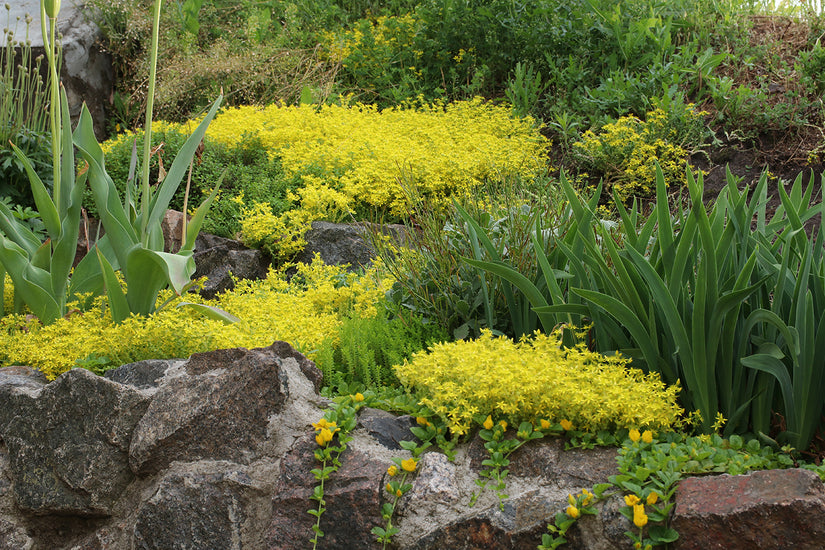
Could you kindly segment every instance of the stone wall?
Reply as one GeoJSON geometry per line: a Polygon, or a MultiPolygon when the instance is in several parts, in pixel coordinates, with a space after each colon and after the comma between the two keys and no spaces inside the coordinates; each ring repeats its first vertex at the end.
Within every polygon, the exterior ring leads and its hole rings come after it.
{"type": "MultiPolygon", "coordinates": [[[[96,550],[109,549],[302,549],[310,547],[314,478],[309,470],[316,467],[313,423],[321,417],[328,402],[317,394],[322,377],[314,364],[281,341],[267,348],[221,350],[192,356],[189,360],[145,361],[110,371],[104,379],[79,368],[68,372],[49,383],[26,366],[0,369],[0,541],[0,548],[96,550]]],[[[458,447],[454,462],[436,451],[423,455],[412,487],[398,507],[396,549],[535,549],[553,515],[567,505],[567,495],[605,481],[615,470],[616,449],[564,450],[561,440],[537,441],[513,454],[503,509],[492,491],[482,491],[474,507],[469,506],[485,451],[480,439],[458,447]]],[[[822,548],[825,528],[825,492],[817,475],[805,470],[756,472],[750,475],[691,478],[680,484],[672,523],[682,535],[677,549],[822,548]]],[[[383,523],[379,514],[392,457],[407,457],[398,442],[412,437],[413,418],[367,409],[362,412],[341,466],[326,486],[327,509],[320,526],[326,534],[318,548],[341,549],[380,548],[369,530],[383,523]]],[[[622,498],[615,496],[603,503],[600,515],[584,517],[568,534],[569,548],[595,550],[629,548],[628,522],[618,511],[622,498]]]]}

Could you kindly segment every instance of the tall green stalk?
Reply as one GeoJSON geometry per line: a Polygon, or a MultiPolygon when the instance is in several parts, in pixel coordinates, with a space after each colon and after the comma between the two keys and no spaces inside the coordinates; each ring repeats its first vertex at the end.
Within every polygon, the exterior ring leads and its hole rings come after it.
{"type": "Polygon", "coordinates": [[[152,40],[150,54],[150,73],[145,120],[145,131],[142,163],[141,168],[141,183],[142,187],[141,210],[142,218],[140,234],[144,236],[144,245],[147,232],[147,227],[149,219],[149,202],[150,194],[149,171],[149,163],[151,151],[151,145],[154,97],[157,66],[157,60],[159,36],[159,25],[162,0],[156,0],[154,4],[153,17],[152,40]]]}
{"type": "Polygon", "coordinates": [[[42,0],[41,5],[41,28],[45,50],[49,64],[50,78],[50,125],[52,145],[53,180],[53,196],[56,208],[60,212],[61,204],[61,163],[60,158],[62,151],[60,130],[62,126],[61,122],[59,84],[55,48],[57,20],[60,8],[60,0],[42,0]]]}

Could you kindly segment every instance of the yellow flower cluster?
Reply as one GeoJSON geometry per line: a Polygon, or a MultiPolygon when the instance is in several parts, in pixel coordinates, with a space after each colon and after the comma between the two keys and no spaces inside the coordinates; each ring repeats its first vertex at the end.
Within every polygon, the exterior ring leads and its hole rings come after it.
{"type": "Polygon", "coordinates": [[[242,209],[240,222],[241,228],[241,239],[246,246],[265,250],[275,261],[288,260],[303,249],[306,243],[304,236],[309,227],[303,220],[297,211],[290,211],[280,215],[274,215],[271,205],[255,202],[252,206],[242,209]]]}
{"type": "MultiPolygon", "coordinates": [[[[125,143],[130,144],[136,138],[141,139],[144,134],[144,128],[137,130],[128,130],[117,135],[100,144],[104,154],[107,154],[119,146],[125,143]]],[[[152,121],[152,130],[153,134],[157,133],[174,132],[187,136],[191,134],[195,129],[197,125],[192,123],[177,123],[162,121],[152,121]]],[[[138,151],[139,156],[142,151],[138,151]]]]}
{"type": "MultiPolygon", "coordinates": [[[[227,325],[201,316],[186,308],[167,307],[148,317],[131,317],[119,325],[112,324],[110,314],[98,305],[82,313],[75,313],[48,326],[43,326],[20,315],[9,315],[0,319],[0,353],[2,365],[25,364],[39,369],[52,379],[74,366],[76,360],[95,354],[106,357],[116,365],[151,358],[185,358],[193,353],[231,347],[266,347],[276,340],[287,341],[309,355],[326,339],[334,338],[345,317],[356,313],[364,318],[376,315],[375,306],[392,284],[390,280],[380,278],[374,270],[360,277],[316,260],[312,265],[299,265],[295,282],[287,283],[283,276],[270,271],[268,279],[258,281],[238,281],[235,290],[221,295],[216,301],[202,301],[196,294],[188,295],[184,299],[216,305],[240,318],[239,324],[227,325]]],[[[169,299],[169,293],[163,293],[159,300],[169,299]]]]}
{"type": "Polygon", "coordinates": [[[457,193],[465,193],[475,188],[484,178],[517,175],[532,177],[545,170],[548,144],[532,119],[513,119],[507,107],[494,106],[477,98],[469,101],[418,106],[407,106],[380,111],[372,106],[357,104],[349,106],[269,106],[262,109],[251,106],[228,109],[215,117],[206,134],[209,138],[222,143],[235,144],[245,135],[257,136],[273,157],[280,157],[286,173],[315,176],[305,181],[308,190],[300,196],[302,203],[314,200],[328,215],[330,209],[349,210],[358,205],[388,207],[396,214],[406,213],[406,195],[400,181],[414,182],[421,193],[438,201],[457,193]],[[316,198],[324,187],[334,190],[338,195],[316,198]]]}
{"type": "Polygon", "coordinates": [[[509,418],[515,423],[543,418],[558,421],[563,419],[583,431],[647,426],[654,430],[672,426],[683,412],[676,402],[679,386],[667,387],[654,372],[646,376],[641,370],[627,367],[628,360],[619,356],[604,356],[579,346],[571,349],[562,349],[559,334],[546,335],[538,333],[531,338],[516,342],[503,337],[495,337],[488,330],[477,340],[437,344],[427,352],[420,352],[394,370],[402,383],[418,392],[422,404],[446,418],[450,429],[458,435],[469,431],[474,415],[491,413],[509,418]]]}
{"type": "MultiPolygon", "coordinates": [[[[656,174],[654,160],[659,162],[667,185],[681,185],[684,180],[687,151],[678,144],[679,132],[673,127],[674,123],[663,109],[656,109],[646,114],[646,120],[642,121],[633,116],[622,117],[614,123],[605,125],[598,133],[588,130],[574,146],[587,167],[604,175],[605,185],[614,187],[623,200],[636,196],[650,196],[654,193],[656,174]]],[[[685,110],[686,124],[701,122],[702,113],[689,106],[685,110]]]]}
{"type": "Polygon", "coordinates": [[[414,44],[415,35],[423,25],[409,13],[401,16],[380,16],[372,22],[365,20],[351,29],[321,34],[321,42],[328,58],[332,61],[353,69],[358,69],[360,64],[369,63],[371,67],[378,67],[392,62],[401,51],[411,52],[415,58],[420,58],[423,52],[415,49],[414,44]]]}

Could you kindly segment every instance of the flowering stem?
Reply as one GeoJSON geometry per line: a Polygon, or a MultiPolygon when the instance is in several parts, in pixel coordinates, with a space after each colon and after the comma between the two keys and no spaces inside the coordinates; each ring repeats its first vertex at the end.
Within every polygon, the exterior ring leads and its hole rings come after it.
{"type": "Polygon", "coordinates": [[[158,44],[159,38],[159,23],[162,0],[155,0],[153,15],[153,21],[152,40],[150,54],[150,73],[148,86],[144,140],[143,159],[141,170],[142,195],[141,202],[141,234],[145,239],[148,235],[146,230],[148,225],[150,195],[149,178],[149,163],[151,148],[153,109],[157,63],[158,44]]]}
{"type": "Polygon", "coordinates": [[[52,4],[51,14],[47,13],[45,2],[41,2],[41,32],[43,37],[45,50],[49,62],[50,78],[50,103],[49,107],[52,148],[53,183],[53,199],[56,209],[60,213],[61,201],[61,184],[60,180],[61,170],[61,131],[62,125],[60,108],[59,85],[55,50],[56,28],[59,9],[59,4],[52,4]]]}

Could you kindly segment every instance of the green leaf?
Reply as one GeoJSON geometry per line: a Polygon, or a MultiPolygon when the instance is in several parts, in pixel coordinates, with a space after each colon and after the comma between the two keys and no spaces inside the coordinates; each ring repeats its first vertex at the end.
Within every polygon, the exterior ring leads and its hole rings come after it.
{"type": "Polygon", "coordinates": [[[126,296],[121,288],[119,280],[111,265],[102,253],[96,246],[96,253],[100,266],[105,285],[107,296],[109,300],[109,306],[112,312],[112,316],[115,323],[120,323],[130,316],[131,311],[128,304],[126,296]]]}
{"type": "Polygon", "coordinates": [[[660,525],[651,525],[648,532],[651,539],[658,544],[665,544],[675,542],[679,537],[678,532],[671,528],[667,528],[660,525]]]}
{"type": "Polygon", "coordinates": [[[188,302],[181,302],[176,307],[180,308],[185,307],[193,310],[197,312],[201,315],[210,319],[221,321],[227,324],[233,324],[239,322],[239,318],[215,306],[188,302]]]}

